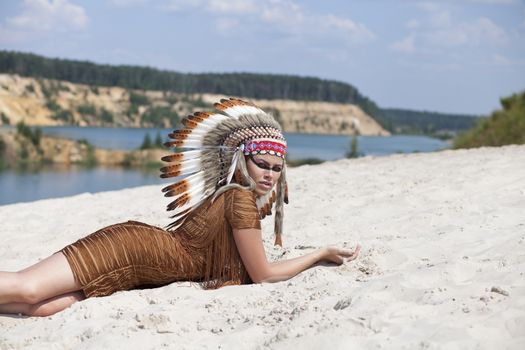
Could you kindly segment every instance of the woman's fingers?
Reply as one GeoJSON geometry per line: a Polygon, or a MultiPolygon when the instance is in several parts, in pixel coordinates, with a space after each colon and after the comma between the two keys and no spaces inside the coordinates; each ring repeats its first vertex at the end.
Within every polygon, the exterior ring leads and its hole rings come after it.
{"type": "Polygon", "coordinates": [[[327,251],[328,253],[326,260],[330,261],[339,265],[347,261],[351,261],[357,258],[359,254],[361,248],[360,244],[357,244],[355,249],[353,250],[334,247],[328,247],[327,251]]]}
{"type": "Polygon", "coordinates": [[[359,244],[358,243],[355,249],[352,253],[348,258],[347,261],[351,261],[356,259],[358,256],[361,249],[361,245],[359,244]]]}
{"type": "Polygon", "coordinates": [[[360,248],[361,250],[361,245],[359,244],[357,244],[355,249],[354,250],[346,249],[339,249],[339,254],[345,257],[350,257],[359,254],[360,248]]]}
{"type": "Polygon", "coordinates": [[[344,249],[339,249],[338,254],[344,257],[350,257],[354,252],[352,250],[344,249]]]}

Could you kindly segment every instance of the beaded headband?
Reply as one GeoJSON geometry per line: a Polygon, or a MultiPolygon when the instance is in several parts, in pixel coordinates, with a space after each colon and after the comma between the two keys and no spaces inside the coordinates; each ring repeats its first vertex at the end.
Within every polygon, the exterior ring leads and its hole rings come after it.
{"type": "Polygon", "coordinates": [[[286,142],[276,139],[256,139],[249,141],[243,145],[243,151],[244,155],[268,154],[273,155],[280,157],[284,159],[286,152],[286,142]]]}

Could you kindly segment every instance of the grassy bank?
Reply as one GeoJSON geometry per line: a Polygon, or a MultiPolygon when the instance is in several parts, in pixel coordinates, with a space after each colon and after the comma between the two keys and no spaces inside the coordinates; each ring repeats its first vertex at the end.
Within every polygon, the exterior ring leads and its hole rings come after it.
{"type": "Polygon", "coordinates": [[[453,148],[470,148],[486,146],[499,146],[511,144],[525,144],[525,92],[521,92],[501,99],[502,109],[493,112],[488,118],[481,119],[476,126],[468,131],[459,135],[454,139],[453,148]]]}

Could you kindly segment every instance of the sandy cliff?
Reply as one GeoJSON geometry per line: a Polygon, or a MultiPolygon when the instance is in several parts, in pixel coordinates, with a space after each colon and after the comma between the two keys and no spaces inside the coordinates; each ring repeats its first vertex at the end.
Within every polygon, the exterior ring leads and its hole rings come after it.
{"type": "Polygon", "coordinates": [[[13,131],[0,130],[0,139],[4,145],[3,149],[0,153],[1,159],[1,163],[5,166],[15,166],[24,163],[51,163],[68,165],[73,164],[98,165],[143,166],[153,164],[158,165],[161,163],[160,158],[170,152],[165,149],[156,149],[134,150],[128,151],[97,148],[85,142],[57,137],[41,136],[36,144],[28,138],[13,131]]]}
{"type": "MultiPolygon", "coordinates": [[[[118,87],[98,87],[53,80],[28,78],[0,73],[0,112],[2,116],[0,123],[15,124],[20,121],[33,125],[63,125],[131,127],[152,126],[174,127],[174,121],[197,110],[210,109],[212,104],[225,96],[205,94],[201,95],[188,95],[157,91],[132,91],[118,87]]],[[[247,99],[273,113],[281,123],[285,131],[290,132],[333,134],[390,135],[375,120],[355,105],[338,103],[280,100],[265,100],[247,99]]]]}

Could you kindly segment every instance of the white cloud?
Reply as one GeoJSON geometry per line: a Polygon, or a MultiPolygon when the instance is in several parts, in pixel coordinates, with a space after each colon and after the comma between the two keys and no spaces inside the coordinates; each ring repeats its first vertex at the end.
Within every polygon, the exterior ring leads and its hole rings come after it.
{"type": "Polygon", "coordinates": [[[441,4],[426,2],[415,5],[426,14],[421,18],[409,20],[405,25],[409,33],[402,39],[394,42],[389,46],[392,50],[405,53],[433,53],[440,52],[446,49],[462,47],[495,46],[499,46],[507,44],[510,40],[508,35],[505,30],[490,19],[486,17],[479,17],[472,20],[460,22],[455,21],[449,11],[443,8],[441,4]]]}
{"type": "Polygon", "coordinates": [[[218,18],[215,22],[215,26],[220,33],[225,34],[229,34],[231,31],[236,29],[239,24],[238,20],[234,18],[218,18]]]}
{"type": "Polygon", "coordinates": [[[470,2],[478,3],[497,4],[513,4],[518,2],[518,0],[470,0],[470,2]]]}
{"type": "Polygon", "coordinates": [[[464,31],[473,44],[482,44],[483,42],[487,42],[495,45],[499,45],[504,44],[508,42],[508,37],[504,29],[499,26],[489,19],[485,17],[481,17],[470,23],[466,23],[460,26],[460,30],[464,31]]]}
{"type": "MultiPolygon", "coordinates": [[[[222,15],[223,14],[242,14],[254,12],[258,9],[258,3],[254,0],[231,0],[227,1],[219,0],[169,0],[163,8],[170,11],[182,11],[190,9],[198,9],[222,15]]],[[[127,1],[125,0],[116,0],[119,1],[127,1]]],[[[130,2],[134,0],[126,0],[130,2]]]]}
{"type": "Polygon", "coordinates": [[[442,29],[429,32],[423,33],[419,36],[420,40],[419,44],[427,47],[442,48],[447,48],[459,46],[469,43],[469,38],[466,32],[455,28],[451,28],[449,29],[442,29]]]}
{"type": "Polygon", "coordinates": [[[294,36],[307,36],[311,38],[330,37],[335,36],[347,43],[353,44],[367,42],[374,38],[374,34],[364,25],[347,18],[331,14],[306,13],[301,6],[290,0],[234,0],[230,1],[216,0],[170,0],[164,8],[171,11],[179,11],[195,9],[214,14],[218,17],[215,21],[216,29],[221,33],[230,32],[241,27],[248,28],[255,24],[262,24],[270,29],[294,36]]]}
{"type": "Polygon", "coordinates": [[[8,28],[0,24],[0,43],[5,44],[13,44],[21,42],[25,40],[27,36],[27,34],[26,33],[8,28]]]}
{"type": "Polygon", "coordinates": [[[395,51],[407,53],[412,53],[416,51],[414,43],[415,39],[415,34],[411,34],[399,41],[395,42],[390,45],[390,48],[395,51]]]}
{"type": "Polygon", "coordinates": [[[172,11],[182,11],[186,10],[190,8],[198,8],[206,4],[206,1],[202,0],[168,0],[162,7],[163,10],[172,11]]]}
{"type": "Polygon", "coordinates": [[[60,31],[75,30],[82,30],[87,26],[88,18],[83,7],[73,4],[66,0],[24,0],[24,9],[21,14],[13,17],[7,18],[6,22],[8,27],[14,30],[29,31],[45,31],[56,30],[60,31]]]}
{"type": "Polygon", "coordinates": [[[110,3],[115,6],[120,7],[129,7],[146,4],[149,0],[109,0],[110,3]]]}
{"type": "Polygon", "coordinates": [[[498,53],[494,53],[487,62],[481,62],[481,64],[486,65],[513,68],[523,69],[524,66],[525,68],[525,60],[523,59],[508,58],[508,57],[498,53]]]}
{"type": "Polygon", "coordinates": [[[255,0],[231,0],[227,1],[221,0],[209,0],[207,6],[209,11],[213,12],[235,14],[235,13],[239,14],[255,12],[257,9],[257,4],[255,0]]]}
{"type": "Polygon", "coordinates": [[[431,12],[436,12],[442,9],[439,3],[431,2],[419,2],[421,3],[417,3],[416,5],[419,9],[423,11],[433,13],[431,12]]]}
{"type": "Polygon", "coordinates": [[[506,57],[500,54],[493,54],[492,56],[492,60],[493,64],[501,66],[508,66],[512,65],[512,61],[506,57]]]}
{"type": "Polygon", "coordinates": [[[415,29],[421,26],[420,21],[415,19],[412,19],[405,23],[406,28],[411,29],[415,29]]]}
{"type": "Polygon", "coordinates": [[[281,28],[286,28],[293,32],[300,32],[303,27],[305,26],[306,18],[300,6],[292,2],[284,0],[275,0],[271,1],[266,1],[262,7],[262,11],[260,13],[260,19],[264,21],[278,26],[281,28]]]}
{"type": "Polygon", "coordinates": [[[436,11],[430,16],[429,20],[429,24],[433,27],[438,28],[447,27],[451,25],[451,16],[449,12],[447,11],[436,11]]]}

